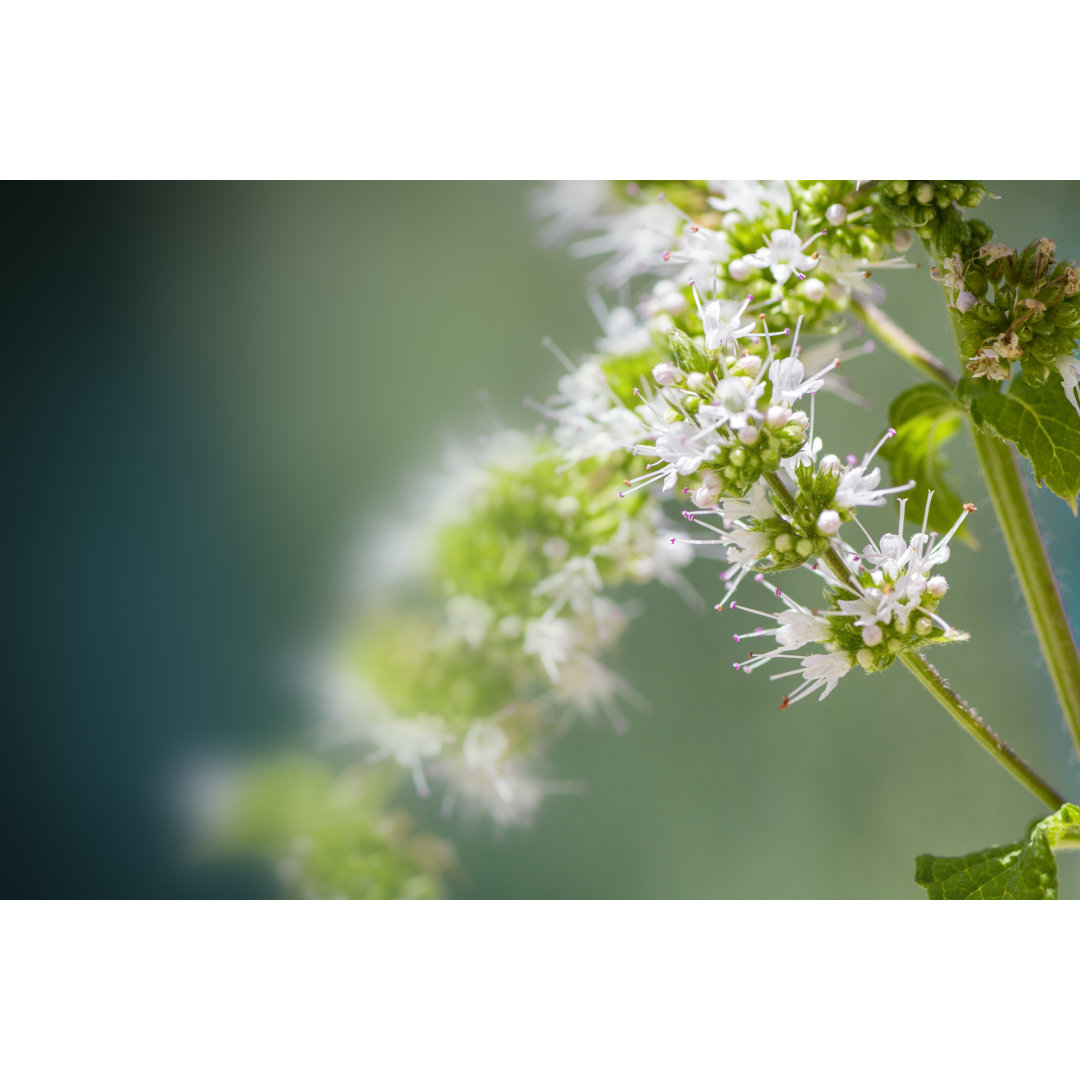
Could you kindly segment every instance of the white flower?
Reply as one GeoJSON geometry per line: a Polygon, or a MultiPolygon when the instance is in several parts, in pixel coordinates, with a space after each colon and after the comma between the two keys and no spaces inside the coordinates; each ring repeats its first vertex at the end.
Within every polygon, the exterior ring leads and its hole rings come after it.
{"type": "Polygon", "coordinates": [[[603,311],[602,305],[598,314],[602,314],[600,319],[604,335],[595,342],[598,351],[614,356],[636,354],[648,349],[652,342],[651,336],[648,329],[642,325],[634,311],[626,307],[616,307],[610,312],[603,311]]]}
{"type": "Polygon", "coordinates": [[[555,244],[563,242],[574,232],[588,227],[610,199],[611,189],[608,181],[573,180],[553,182],[531,194],[531,209],[536,218],[549,219],[538,233],[542,243],[555,244]]]}
{"type": "Polygon", "coordinates": [[[769,490],[766,482],[762,480],[753,485],[745,498],[728,498],[723,501],[723,520],[726,528],[731,528],[739,519],[748,518],[760,521],[777,516],[769,495],[769,490]]]}
{"type": "Polygon", "coordinates": [[[681,288],[674,282],[667,279],[662,279],[655,284],[649,294],[639,302],[639,309],[644,317],[651,318],[662,313],[674,315],[682,313],[688,307],[688,302],[681,288]]]}
{"type": "Polygon", "coordinates": [[[1080,416],[1080,358],[1075,358],[1063,355],[1055,358],[1053,362],[1063,381],[1063,390],[1066,397],[1080,416]]]}
{"type": "Polygon", "coordinates": [[[702,319],[706,345],[709,350],[729,350],[735,348],[737,339],[754,332],[755,325],[752,319],[743,324],[741,318],[753,298],[748,296],[741,302],[716,299],[702,307],[699,301],[699,313],[702,319]]]}
{"type": "Polygon", "coordinates": [[[547,785],[526,773],[522,762],[502,760],[498,769],[469,766],[464,755],[441,759],[438,765],[438,774],[446,785],[447,793],[443,805],[443,814],[448,817],[460,799],[467,814],[490,817],[499,828],[531,824],[548,788],[557,785],[547,785]]]}
{"type": "Polygon", "coordinates": [[[419,795],[425,798],[430,792],[423,768],[424,760],[439,756],[453,737],[446,731],[443,718],[424,714],[408,719],[372,719],[361,726],[362,736],[377,747],[365,759],[370,763],[390,758],[411,772],[419,795]]]}
{"type": "Polygon", "coordinates": [[[803,658],[799,669],[770,676],[772,680],[800,674],[805,682],[793,693],[785,697],[782,708],[786,708],[790,705],[824,687],[818,701],[823,701],[832,691],[840,680],[853,666],[853,659],[845,651],[812,654],[803,658]]]}
{"type": "Polygon", "coordinates": [[[677,212],[669,204],[656,202],[640,206],[619,214],[601,219],[595,224],[604,230],[600,235],[575,242],[570,248],[570,253],[581,258],[605,253],[610,256],[595,275],[610,288],[618,288],[625,284],[636,274],[656,265],[662,252],[670,247],[679,219],[677,212]]]}
{"type": "Polygon", "coordinates": [[[541,581],[533,590],[534,596],[551,596],[552,602],[547,614],[556,615],[568,602],[573,612],[582,613],[589,610],[595,597],[604,587],[592,555],[569,558],[560,570],[541,581]]]}
{"type": "Polygon", "coordinates": [[[725,234],[691,223],[684,227],[677,246],[664,253],[663,261],[680,268],[676,280],[685,285],[695,281],[707,282],[714,277],[717,265],[723,263],[730,255],[730,246],[725,234]]]}
{"type": "Polygon", "coordinates": [[[914,485],[914,481],[889,488],[878,488],[881,478],[880,469],[876,468],[868,471],[870,462],[887,440],[895,435],[895,430],[890,428],[883,437],[859,464],[849,465],[841,475],[835,497],[836,506],[846,509],[858,506],[883,506],[888,495],[907,490],[914,485]]]}
{"type": "Polygon", "coordinates": [[[822,234],[815,233],[802,242],[794,229],[794,221],[792,229],[776,229],[772,231],[764,246],[754,253],[743,258],[746,263],[762,269],[769,269],[775,281],[783,286],[794,273],[801,281],[805,276],[805,271],[813,269],[817,261],[816,257],[804,254],[804,249],[822,234]]]}
{"type": "MultiPolygon", "coordinates": [[[[799,316],[788,358],[781,360],[772,360],[769,377],[773,388],[773,400],[789,408],[801,397],[806,394],[814,394],[825,385],[823,374],[813,375],[806,379],[804,366],[799,357],[798,338],[803,316],[799,316]]],[[[770,355],[772,354],[771,335],[768,340],[770,355]]],[[[830,370],[839,364],[837,359],[830,366],[830,370]]]]}
{"type": "Polygon", "coordinates": [[[453,596],[447,603],[446,610],[448,629],[451,640],[464,640],[470,649],[476,650],[484,639],[490,626],[494,619],[494,611],[480,600],[464,595],[453,596]]]}
{"type": "Polygon", "coordinates": [[[526,622],[522,650],[525,654],[536,656],[553,683],[559,682],[559,665],[569,658],[576,635],[574,627],[568,620],[545,615],[539,619],[533,619],[526,622]]]}
{"type": "Polygon", "coordinates": [[[715,428],[725,424],[735,431],[743,428],[752,420],[760,423],[764,417],[755,407],[765,390],[765,385],[744,376],[732,375],[719,381],[713,390],[711,403],[699,407],[698,417],[715,428]]]}
{"type": "Polygon", "coordinates": [[[790,191],[785,183],[780,181],[732,180],[708,181],[709,189],[720,192],[722,197],[710,197],[708,201],[711,207],[722,212],[736,212],[748,221],[758,218],[767,204],[776,205],[784,214],[791,211],[790,191]]]}
{"type": "Polygon", "coordinates": [[[616,698],[621,693],[629,697],[634,697],[633,693],[619,676],[590,657],[582,656],[570,659],[562,668],[562,680],[551,692],[556,701],[591,719],[602,713],[609,718],[615,731],[621,734],[627,730],[628,722],[616,705],[616,698]]]}
{"type": "Polygon", "coordinates": [[[767,583],[763,574],[759,574],[754,578],[769,591],[784,601],[785,610],[778,613],[765,612],[748,607],[744,604],[732,601],[730,607],[775,621],[779,625],[771,628],[759,628],[751,632],[732,635],[736,643],[761,637],[773,637],[777,646],[768,652],[751,655],[751,659],[745,662],[733,664],[735,668],[748,672],[774,659],[812,642],[828,642],[832,636],[832,630],[827,620],[799,604],[780,590],[767,583]]]}

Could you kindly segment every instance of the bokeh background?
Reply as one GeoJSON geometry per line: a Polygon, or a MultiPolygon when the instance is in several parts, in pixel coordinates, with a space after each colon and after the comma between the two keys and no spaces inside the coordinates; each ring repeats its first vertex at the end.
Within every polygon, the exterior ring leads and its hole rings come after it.
{"type": "MultiPolygon", "coordinates": [[[[4,801],[3,895],[25,897],[273,897],[274,881],[262,867],[200,861],[176,809],[178,778],[196,763],[304,745],[313,714],[296,663],[323,634],[351,550],[399,508],[411,475],[437,466],[442,433],[471,434],[490,424],[480,390],[509,425],[534,423],[521,398],[550,393],[559,371],[539,340],[549,334],[570,353],[588,348],[599,331],[583,295],[588,266],[535,243],[526,185],[477,183],[325,184],[6,184],[0,203],[6,431],[4,801]]],[[[778,712],[776,685],[732,673],[731,625],[657,588],[638,592],[646,608],[622,642],[621,668],[652,705],[623,737],[582,723],[554,751],[554,773],[586,782],[586,794],[551,797],[534,828],[497,835],[489,825],[439,821],[436,804],[410,803],[421,823],[456,843],[463,868],[451,885],[457,897],[917,898],[912,861],[918,852],[961,853],[1018,836],[1041,807],[938,710],[903,669],[845,680],[830,699],[778,712]]],[[[955,687],[1052,782],[1076,798],[1080,778],[970,450],[961,436],[953,447],[958,491],[988,510],[973,520],[982,550],[953,549],[947,615],[974,636],[934,658],[955,687]]],[[[979,209],[1007,243],[1054,236],[1061,256],[1080,257],[1080,183],[992,183],[1002,198],[979,209]]],[[[882,349],[847,369],[878,405],[867,413],[826,395],[819,398],[819,429],[840,453],[862,453],[881,431],[885,402],[917,376],[882,349]]],[[[885,276],[891,312],[941,355],[952,355],[941,296],[924,268],[885,276]]],[[[1080,525],[1056,496],[1033,493],[1075,625],[1080,622],[1080,525]]],[[[1062,895],[1080,898],[1080,858],[1063,858],[1062,895]]],[[[716,563],[702,563],[693,574],[706,598],[717,592],[716,563]]],[[[882,509],[870,528],[883,532],[894,518],[882,509]]]]}

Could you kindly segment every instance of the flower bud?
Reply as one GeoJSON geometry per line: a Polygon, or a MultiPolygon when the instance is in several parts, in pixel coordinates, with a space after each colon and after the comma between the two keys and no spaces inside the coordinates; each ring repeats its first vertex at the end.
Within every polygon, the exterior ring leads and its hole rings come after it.
{"type": "Polygon", "coordinates": [[[843,471],[843,464],[838,456],[834,454],[827,454],[822,457],[819,468],[822,473],[838,474],[843,471]]]}
{"type": "Polygon", "coordinates": [[[936,575],[931,577],[927,583],[927,590],[934,598],[939,599],[945,596],[948,589],[948,584],[946,578],[941,575],[936,575]]]}
{"type": "Polygon", "coordinates": [[[826,286],[824,282],[817,278],[809,278],[800,286],[800,291],[806,299],[813,303],[817,303],[824,299],[826,292],[826,286]]]}
{"type": "Polygon", "coordinates": [[[958,311],[965,313],[975,306],[978,301],[977,297],[973,293],[966,291],[961,291],[957,297],[955,304],[958,311]]]}
{"type": "Polygon", "coordinates": [[[826,221],[833,226],[839,226],[845,222],[847,215],[845,207],[840,204],[832,204],[825,212],[826,221]]]}
{"type": "Polygon", "coordinates": [[[737,437],[744,446],[753,446],[758,441],[759,433],[758,429],[750,425],[739,428],[737,437]]]}
{"type": "Polygon", "coordinates": [[[792,414],[790,409],[784,406],[774,405],[767,409],[764,419],[765,425],[774,430],[779,430],[785,426],[791,418],[792,414]]]}
{"type": "Polygon", "coordinates": [[[881,626],[877,624],[873,624],[862,629],[862,637],[865,644],[870,647],[874,647],[880,644],[883,639],[883,632],[881,626]]]}
{"type": "Polygon", "coordinates": [[[686,379],[687,387],[694,392],[699,392],[707,385],[708,379],[705,373],[696,371],[690,373],[686,379]]]}
{"type": "MultiPolygon", "coordinates": [[[[691,496],[691,500],[696,507],[703,510],[709,510],[716,506],[719,498],[719,491],[703,484],[696,489],[691,496]]],[[[715,474],[708,474],[714,477],[715,474]]]]}
{"type": "Polygon", "coordinates": [[[652,375],[655,382],[661,386],[671,386],[677,381],[681,374],[678,368],[669,361],[662,361],[654,366],[652,370],[652,375]]]}
{"type": "Polygon", "coordinates": [[[818,531],[827,536],[835,535],[839,530],[841,526],[841,519],[839,513],[833,510],[824,510],[819,515],[816,523],[818,531]]]}
{"type": "Polygon", "coordinates": [[[736,281],[745,281],[751,274],[751,267],[742,258],[737,258],[728,265],[728,273],[731,278],[736,281]]]}
{"type": "Polygon", "coordinates": [[[913,235],[909,230],[902,228],[898,228],[893,233],[891,239],[892,245],[895,250],[901,253],[906,252],[911,246],[913,242],[913,235]]]}

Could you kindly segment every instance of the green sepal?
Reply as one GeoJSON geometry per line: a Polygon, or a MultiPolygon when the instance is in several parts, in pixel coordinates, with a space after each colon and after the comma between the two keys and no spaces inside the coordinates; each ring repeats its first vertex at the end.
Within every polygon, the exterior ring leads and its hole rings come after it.
{"type": "Polygon", "coordinates": [[[1034,824],[1027,839],[1013,844],[989,848],[969,855],[956,857],[919,856],[916,860],[915,882],[926,890],[930,899],[1014,899],[1057,899],[1057,867],[1053,849],[1080,848],[1080,807],[1066,803],[1057,812],[1034,824]]]}
{"type": "Polygon", "coordinates": [[[982,380],[967,379],[961,380],[960,393],[967,398],[972,418],[981,430],[1013,445],[1032,464],[1037,484],[1046,486],[1065,501],[1077,514],[1077,498],[1080,493],[1080,417],[1065,395],[1061,377],[1055,372],[1040,386],[1033,386],[1023,379],[1014,379],[1006,392],[986,385],[982,380]]]}
{"type": "MultiPolygon", "coordinates": [[[[935,492],[930,507],[929,527],[940,533],[946,533],[963,511],[963,501],[952,489],[946,477],[948,464],[942,448],[956,433],[962,422],[963,412],[951,394],[935,384],[928,383],[915,386],[903,392],[892,402],[889,412],[890,425],[897,434],[882,447],[882,456],[889,460],[894,484],[900,484],[913,479],[917,482],[909,497],[918,518],[929,492],[935,492]]],[[[974,549],[979,546],[965,523],[956,536],[974,549]]]]}

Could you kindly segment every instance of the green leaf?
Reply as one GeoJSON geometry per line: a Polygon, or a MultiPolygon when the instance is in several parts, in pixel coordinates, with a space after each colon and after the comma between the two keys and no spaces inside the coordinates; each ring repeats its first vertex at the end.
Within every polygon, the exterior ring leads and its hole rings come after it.
{"type": "Polygon", "coordinates": [[[1065,396],[1061,377],[1054,372],[1041,387],[1034,387],[1022,379],[1015,379],[1006,392],[995,392],[987,388],[971,386],[976,380],[966,380],[972,417],[980,429],[1014,445],[1019,452],[1031,461],[1037,484],[1046,486],[1066,501],[1077,514],[1077,497],[1080,492],[1080,417],[1065,396]]]}
{"type": "Polygon", "coordinates": [[[1067,803],[1054,814],[1034,824],[1027,839],[1014,844],[990,848],[969,855],[956,857],[919,856],[916,860],[915,882],[926,889],[930,899],[962,900],[967,899],[1057,899],[1057,868],[1053,849],[1080,848],[1080,807],[1067,803]]]}
{"type": "MultiPolygon", "coordinates": [[[[919,518],[929,492],[935,492],[930,509],[929,526],[940,534],[948,531],[962,512],[963,501],[952,489],[946,477],[948,463],[943,452],[944,444],[955,435],[962,421],[963,413],[953,396],[936,384],[926,383],[907,389],[891,403],[888,421],[897,434],[882,448],[881,455],[890,461],[894,485],[914,479],[917,483],[910,496],[919,518]]],[[[978,544],[965,524],[957,537],[976,549],[978,544]]]]}

